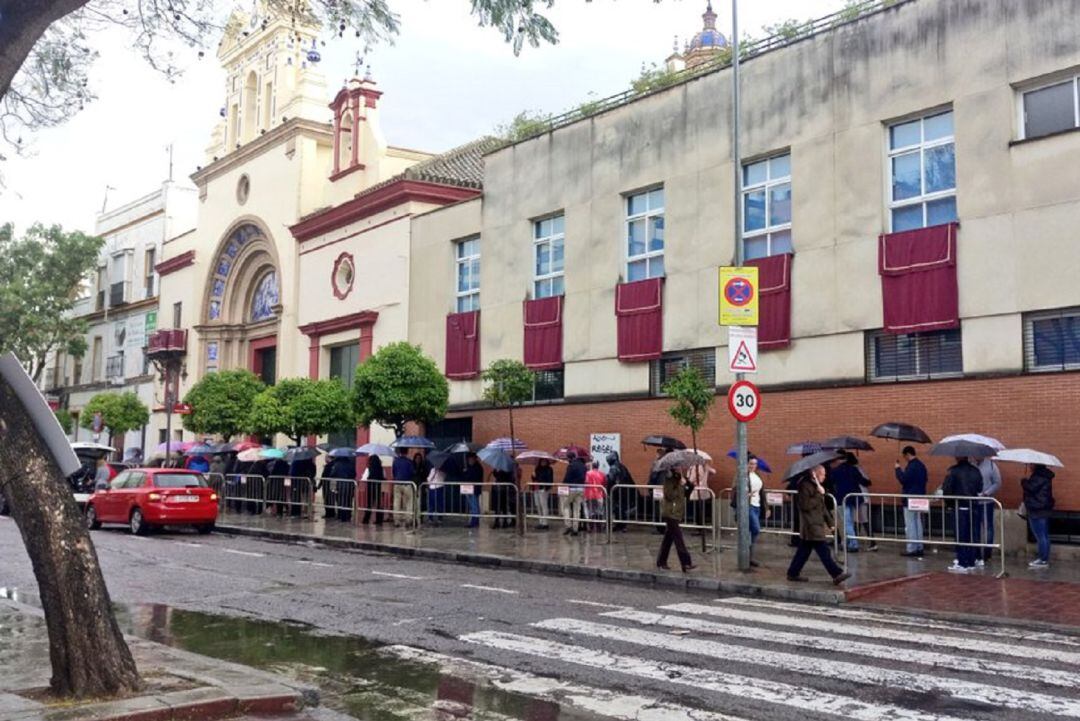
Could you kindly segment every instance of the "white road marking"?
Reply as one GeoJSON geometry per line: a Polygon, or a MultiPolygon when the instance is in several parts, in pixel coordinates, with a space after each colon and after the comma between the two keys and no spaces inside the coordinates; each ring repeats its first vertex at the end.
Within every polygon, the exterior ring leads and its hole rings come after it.
{"type": "Polygon", "coordinates": [[[744,721],[738,717],[662,702],[655,698],[623,694],[607,689],[581,685],[557,679],[538,676],[516,670],[448,656],[408,646],[392,646],[382,650],[406,661],[437,664],[442,674],[476,683],[485,683],[504,691],[521,694],[558,704],[562,708],[571,708],[621,721],[744,721]]]}
{"type": "Polygon", "coordinates": [[[415,576],[403,574],[377,571],[371,571],[371,574],[374,575],[394,578],[412,580],[425,580],[424,577],[415,576]]]}
{"type": "Polygon", "coordinates": [[[200,543],[179,541],[175,543],[178,545],[195,548],[200,548],[204,546],[200,543]]]}
{"type": "Polygon", "coordinates": [[[332,564],[318,562],[302,559],[297,559],[296,562],[302,564],[320,567],[327,568],[332,568],[335,566],[332,564]]]}
{"type": "MultiPolygon", "coordinates": [[[[712,616],[736,621],[790,627],[800,630],[864,637],[869,639],[899,641],[980,653],[988,653],[1044,661],[1056,661],[1074,668],[1080,661],[1080,654],[1036,645],[1025,645],[1013,640],[1001,642],[975,636],[957,637],[938,634],[920,633],[914,630],[900,629],[828,621],[808,615],[789,616],[783,617],[768,613],[727,607],[683,603],[663,606],[659,610],[681,613],[712,616]]],[[[999,635],[1004,639],[1010,634],[1006,631],[999,635]]]]}
{"type": "Polygon", "coordinates": [[[756,627],[717,623],[700,619],[632,610],[601,613],[603,617],[683,630],[686,634],[694,632],[782,644],[891,661],[935,666],[965,672],[995,674],[1071,688],[1080,688],[1080,674],[1054,669],[952,655],[931,651],[871,643],[827,636],[823,637],[756,627]]]}
{"type": "Polygon", "coordinates": [[[265,554],[254,552],[243,551],[235,549],[224,549],[224,552],[232,554],[245,556],[252,557],[264,557],[265,554]]]}
{"type": "Polygon", "coordinates": [[[508,589],[481,585],[467,584],[461,584],[461,588],[467,588],[486,591],[503,593],[510,595],[514,595],[519,593],[520,591],[508,589]]]}
{"type": "MultiPolygon", "coordinates": [[[[770,600],[733,597],[713,600],[723,605],[773,610],[798,614],[815,613],[829,617],[913,627],[923,630],[938,630],[962,634],[982,633],[1000,637],[1004,631],[1001,627],[978,623],[975,619],[962,625],[915,616],[899,616],[895,613],[886,613],[847,607],[826,607],[770,600]]],[[[1006,630],[1009,637],[1019,642],[1044,643],[1053,643],[1080,648],[1080,638],[1045,632],[1036,632],[1020,628],[1006,630]]]]}
{"type": "Polygon", "coordinates": [[[899,687],[924,693],[943,694],[962,699],[1030,712],[1034,711],[1080,718],[1080,700],[1060,697],[1013,688],[884,668],[861,663],[842,661],[684,637],[680,638],[660,633],[569,618],[555,618],[531,624],[537,628],[617,641],[729,661],[737,659],[741,663],[757,664],[771,669],[887,687],[899,687]]]}
{"type": "Polygon", "coordinates": [[[628,606],[604,603],[585,600],[569,599],[565,602],[572,604],[603,608],[623,610],[631,609],[632,607],[628,606]]]}
{"type": "Polygon", "coordinates": [[[692,666],[662,662],[611,653],[597,649],[576,646],[530,637],[495,631],[484,631],[459,636],[465,642],[620,674],[725,694],[743,700],[783,705],[801,710],[857,721],[966,721],[971,720],[884,704],[869,703],[831,693],[769,680],[703,669],[692,666]]]}

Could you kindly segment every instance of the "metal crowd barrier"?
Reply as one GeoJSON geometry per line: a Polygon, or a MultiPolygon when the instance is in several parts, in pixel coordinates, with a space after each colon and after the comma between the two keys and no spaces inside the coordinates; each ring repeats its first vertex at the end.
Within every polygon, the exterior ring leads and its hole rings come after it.
{"type": "MultiPolygon", "coordinates": [[[[759,508],[762,512],[760,529],[762,534],[771,534],[795,537],[800,536],[797,502],[798,490],[776,489],[765,489],[764,494],[764,504],[759,508]]],[[[738,532],[737,511],[732,505],[733,490],[725,487],[721,494],[721,503],[718,515],[719,532],[738,532]]],[[[843,525],[839,510],[834,510],[835,531],[833,535],[834,553],[839,553],[839,543],[843,525]]],[[[838,503],[832,494],[826,494],[826,505],[831,509],[836,509],[838,503]]]]}
{"type": "Polygon", "coordinates": [[[226,510],[237,512],[247,512],[255,514],[261,514],[265,508],[266,480],[263,476],[251,474],[226,474],[224,482],[224,490],[223,494],[226,510]]]}
{"type": "MultiPolygon", "coordinates": [[[[432,507],[429,502],[422,515],[430,522],[438,523],[440,518],[469,518],[471,524],[490,519],[495,522],[516,521],[516,511],[520,496],[517,486],[512,483],[471,484],[460,482],[450,482],[434,483],[425,481],[419,485],[419,496],[426,500],[433,497],[428,492],[436,490],[436,497],[441,496],[443,502],[432,507]]],[[[417,505],[416,520],[420,521],[421,511],[417,505]]]]}
{"type": "Polygon", "coordinates": [[[271,476],[266,479],[264,501],[267,506],[273,506],[279,509],[287,509],[288,515],[314,517],[314,483],[312,479],[305,477],[271,476]]]}
{"type": "Polygon", "coordinates": [[[358,485],[356,480],[325,477],[320,479],[317,490],[321,492],[321,500],[316,496],[316,509],[321,506],[326,517],[333,518],[346,522],[356,522],[357,500],[357,491],[358,485]]]}
{"type": "MultiPolygon", "coordinates": [[[[662,510],[663,490],[661,486],[643,486],[635,484],[614,485],[609,489],[612,526],[652,526],[659,529],[663,529],[662,510]]],[[[711,540],[711,549],[719,548],[719,529],[716,520],[717,506],[715,494],[709,488],[698,488],[694,489],[686,505],[686,517],[681,526],[684,530],[697,530],[703,533],[703,551],[707,551],[706,538],[711,540]]]]}
{"type": "Polygon", "coordinates": [[[583,529],[587,532],[603,533],[607,542],[611,542],[612,525],[610,501],[606,487],[593,485],[572,487],[560,484],[556,485],[529,483],[523,495],[526,505],[525,522],[534,521],[536,527],[543,529],[554,525],[575,530],[583,529]]]}
{"type": "MultiPolygon", "coordinates": [[[[1002,504],[993,497],[978,497],[865,493],[848,494],[837,517],[843,525],[849,513],[858,513],[858,507],[865,503],[868,521],[860,522],[856,516],[855,533],[850,536],[851,540],[872,542],[915,543],[927,546],[945,546],[972,548],[980,560],[984,550],[996,552],[1000,559],[999,578],[1005,576],[1004,517],[1002,504]],[[908,541],[905,530],[905,509],[921,515],[923,535],[921,539],[908,541]],[[990,505],[996,511],[994,543],[986,543],[980,533],[985,510],[990,505]],[[970,540],[959,541],[961,534],[970,540]]],[[[845,540],[844,546],[846,566],[849,545],[845,540]]]]}

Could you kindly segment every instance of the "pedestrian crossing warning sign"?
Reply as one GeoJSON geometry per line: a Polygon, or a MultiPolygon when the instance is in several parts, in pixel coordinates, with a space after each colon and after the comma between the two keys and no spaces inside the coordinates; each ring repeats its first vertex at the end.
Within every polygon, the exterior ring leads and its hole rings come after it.
{"type": "Polygon", "coordinates": [[[758,369],[757,364],[758,349],[757,344],[757,326],[731,326],[729,330],[728,352],[729,356],[729,371],[736,373],[756,373],[758,369]]]}

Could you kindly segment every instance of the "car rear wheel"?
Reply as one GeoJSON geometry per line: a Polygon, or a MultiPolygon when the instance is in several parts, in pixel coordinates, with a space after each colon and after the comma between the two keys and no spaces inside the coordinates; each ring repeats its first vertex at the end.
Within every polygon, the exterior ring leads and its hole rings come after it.
{"type": "Polygon", "coordinates": [[[101,525],[101,522],[97,516],[95,508],[91,505],[88,505],[85,514],[85,518],[88,529],[95,530],[100,529],[101,525]]]}
{"type": "Polygon", "coordinates": [[[210,534],[215,528],[215,523],[208,523],[196,526],[198,533],[204,535],[210,534]]]}
{"type": "Polygon", "coordinates": [[[141,509],[136,508],[132,511],[129,523],[130,530],[132,534],[141,536],[147,534],[149,528],[145,522],[141,509]]]}

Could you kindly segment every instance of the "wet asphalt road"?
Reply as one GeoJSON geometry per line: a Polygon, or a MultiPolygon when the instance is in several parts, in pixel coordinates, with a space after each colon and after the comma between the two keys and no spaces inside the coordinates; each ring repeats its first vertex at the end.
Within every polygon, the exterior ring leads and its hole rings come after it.
{"type": "MultiPolygon", "coordinates": [[[[901,719],[905,721],[1080,718],[1080,639],[987,627],[963,627],[901,616],[741,599],[712,599],[707,596],[456,565],[215,534],[166,533],[139,539],[121,529],[92,533],[112,596],[118,604],[164,604],[174,608],[307,624],[324,633],[353,635],[396,647],[396,654],[483,676],[495,670],[468,661],[515,671],[522,692],[540,694],[556,678],[579,699],[574,713],[565,710],[559,718],[676,719],[710,721],[729,719],[901,719]]],[[[34,590],[36,583],[13,521],[0,517],[0,586],[34,590]]]]}

